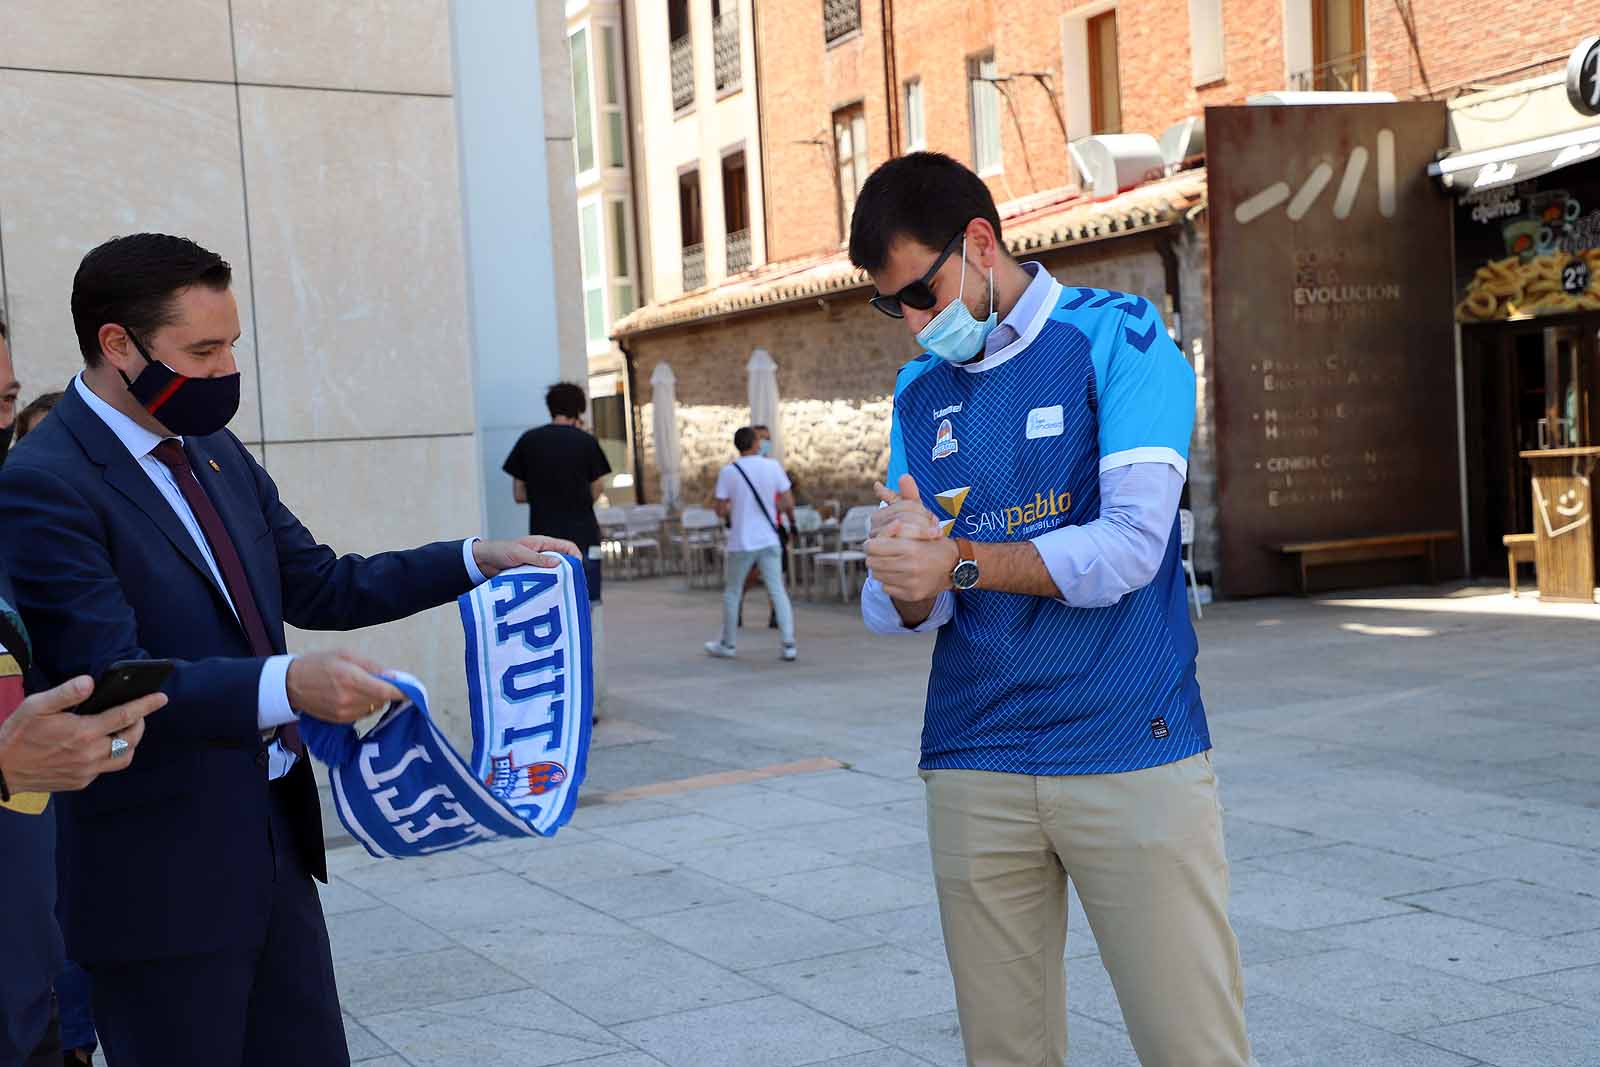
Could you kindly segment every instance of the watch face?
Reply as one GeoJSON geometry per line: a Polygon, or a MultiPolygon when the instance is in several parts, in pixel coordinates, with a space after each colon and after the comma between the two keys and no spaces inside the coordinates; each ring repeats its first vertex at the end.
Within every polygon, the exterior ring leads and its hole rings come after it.
{"type": "Polygon", "coordinates": [[[962,560],[952,572],[952,584],[956,590],[965,590],[973,588],[977,583],[979,576],[979,570],[976,562],[971,560],[962,560]]]}

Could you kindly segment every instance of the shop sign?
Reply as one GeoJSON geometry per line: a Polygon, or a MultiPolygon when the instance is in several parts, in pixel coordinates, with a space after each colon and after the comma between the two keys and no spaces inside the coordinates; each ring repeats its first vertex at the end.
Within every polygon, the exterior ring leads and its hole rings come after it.
{"type": "Polygon", "coordinates": [[[1600,310],[1600,163],[1585,163],[1562,169],[1531,180],[1465,196],[1458,203],[1456,221],[1459,291],[1455,317],[1462,323],[1514,320],[1543,315],[1600,310]]]}
{"type": "Polygon", "coordinates": [[[1569,101],[1576,110],[1585,115],[1600,115],[1600,35],[1582,39],[1570,57],[1567,70],[1566,89],[1569,101]]]}
{"type": "Polygon", "coordinates": [[[1297,588],[1296,573],[1275,545],[1308,540],[1455,528],[1459,522],[1450,248],[1452,203],[1427,176],[1427,167],[1446,138],[1446,111],[1441,102],[1207,108],[1213,344],[1209,367],[1214,381],[1220,589],[1230,596],[1281,593],[1297,588]]]}

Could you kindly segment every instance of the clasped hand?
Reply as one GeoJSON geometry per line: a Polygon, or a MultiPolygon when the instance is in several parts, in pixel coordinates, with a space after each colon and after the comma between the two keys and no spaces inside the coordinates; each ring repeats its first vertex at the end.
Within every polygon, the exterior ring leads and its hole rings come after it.
{"type": "Polygon", "coordinates": [[[872,517],[869,539],[865,545],[869,570],[893,600],[906,604],[930,601],[951,587],[951,573],[959,560],[959,552],[954,542],[942,533],[938,519],[922,504],[915,480],[906,474],[900,480],[898,493],[881,484],[874,487],[884,505],[872,517]]]}

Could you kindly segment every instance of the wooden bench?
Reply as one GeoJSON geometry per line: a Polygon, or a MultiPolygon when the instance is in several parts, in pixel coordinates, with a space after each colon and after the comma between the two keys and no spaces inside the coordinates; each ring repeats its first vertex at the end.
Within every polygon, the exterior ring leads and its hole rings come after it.
{"type": "Polygon", "coordinates": [[[1301,595],[1308,594],[1308,572],[1311,567],[1328,564],[1367,562],[1391,559],[1417,558],[1426,560],[1430,584],[1437,582],[1437,544],[1458,539],[1456,531],[1424,531],[1406,533],[1283,544],[1274,546],[1283,555],[1297,557],[1301,595]]]}
{"type": "Polygon", "coordinates": [[[1518,563],[1536,563],[1536,535],[1532,533],[1504,535],[1502,539],[1507,552],[1508,568],[1511,592],[1514,597],[1518,595],[1518,563]]]}

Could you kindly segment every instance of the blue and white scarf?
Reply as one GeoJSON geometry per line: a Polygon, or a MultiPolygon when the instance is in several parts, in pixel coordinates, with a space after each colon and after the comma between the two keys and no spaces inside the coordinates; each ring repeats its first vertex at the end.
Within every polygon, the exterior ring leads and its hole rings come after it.
{"type": "Polygon", "coordinates": [[[554,569],[524,567],[502,573],[458,599],[466,640],[466,667],[474,744],[471,761],[464,761],[429,717],[425,687],[409,674],[388,677],[408,700],[391,708],[369,732],[359,737],[353,726],[335,726],[302,716],[299,727],[308,749],[328,766],[336,808],[343,826],[373,855],[382,858],[419,856],[497,839],[551,835],[571,817],[583,779],[593,713],[592,660],[589,606],[581,562],[565,557],[554,569]]]}

